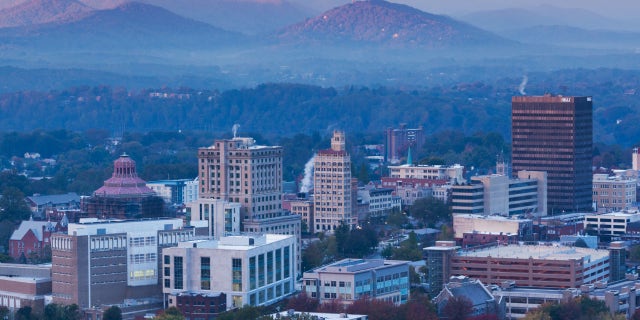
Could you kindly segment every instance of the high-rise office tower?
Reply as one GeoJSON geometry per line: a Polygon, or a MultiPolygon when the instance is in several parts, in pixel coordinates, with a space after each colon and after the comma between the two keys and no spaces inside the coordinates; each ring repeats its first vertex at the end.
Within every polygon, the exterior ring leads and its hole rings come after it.
{"type": "Polygon", "coordinates": [[[274,217],[282,212],[281,202],[282,188],[282,146],[258,146],[252,138],[238,138],[227,140],[216,140],[212,146],[199,149],[198,154],[199,163],[200,197],[218,199],[241,204],[241,219],[262,219],[274,217]]]}
{"type": "Polygon", "coordinates": [[[345,147],[345,136],[343,131],[334,131],[331,143],[331,149],[321,150],[317,153],[314,162],[314,218],[315,232],[328,231],[335,230],[342,222],[354,228],[357,223],[357,215],[353,214],[352,196],[351,187],[351,161],[350,156],[345,147]]]}
{"type": "Polygon", "coordinates": [[[422,148],[425,142],[424,130],[422,126],[414,129],[408,128],[406,124],[401,124],[399,128],[389,128],[385,131],[386,137],[386,142],[385,144],[386,150],[385,154],[386,160],[392,163],[398,163],[401,158],[407,156],[408,151],[411,147],[414,151],[417,149],[422,148]]]}
{"type": "Polygon", "coordinates": [[[512,98],[512,172],[526,170],[547,172],[547,210],[549,214],[558,214],[564,212],[592,211],[592,116],[592,97],[570,97],[546,95],[544,96],[517,96],[512,98]]]}

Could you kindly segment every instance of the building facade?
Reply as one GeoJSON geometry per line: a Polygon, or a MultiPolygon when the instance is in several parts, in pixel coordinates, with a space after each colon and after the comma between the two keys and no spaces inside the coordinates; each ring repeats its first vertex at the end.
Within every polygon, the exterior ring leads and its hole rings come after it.
{"type": "Polygon", "coordinates": [[[321,304],[337,300],[344,304],[350,304],[359,299],[365,297],[391,302],[397,305],[406,303],[410,298],[409,281],[409,261],[375,259],[371,260],[359,259],[344,259],[333,263],[304,273],[302,279],[303,291],[311,298],[318,299],[321,304]]]}
{"type": "Polygon", "coordinates": [[[626,210],[630,209],[636,203],[636,197],[637,179],[623,175],[611,176],[607,174],[593,174],[593,203],[598,213],[602,213],[626,210]]]}
{"type": "Polygon", "coordinates": [[[156,299],[161,302],[160,269],[160,255],[162,248],[176,245],[180,241],[191,240],[194,236],[194,228],[183,228],[183,220],[163,218],[131,221],[86,219],[69,225],[67,234],[55,234],[51,237],[52,251],[52,262],[53,302],[68,305],[75,303],[82,309],[111,304],[119,304],[128,299],[156,299]]]}
{"type": "Polygon", "coordinates": [[[478,233],[479,234],[493,234],[514,235],[518,237],[518,239],[523,240],[532,233],[533,226],[533,222],[531,219],[499,216],[491,216],[464,214],[453,215],[453,221],[454,237],[457,241],[463,239],[464,234],[478,233]]]}
{"type": "Polygon", "coordinates": [[[428,292],[431,297],[435,297],[442,289],[452,275],[451,270],[451,257],[461,248],[453,241],[436,241],[435,246],[428,247],[423,249],[426,257],[426,265],[428,270],[427,274],[428,292]]]}
{"type": "MultiPolygon", "coordinates": [[[[51,295],[52,290],[51,271],[51,266],[2,263],[0,266],[0,306],[7,307],[12,314],[22,307],[32,307],[32,312],[42,314],[47,303],[47,297],[51,295]]],[[[13,315],[8,315],[7,319],[13,319],[13,315]]]]}
{"type": "Polygon", "coordinates": [[[295,291],[294,287],[297,269],[294,257],[297,244],[294,236],[267,234],[262,235],[246,235],[222,237],[218,240],[197,240],[180,243],[177,247],[163,249],[163,293],[174,296],[179,294],[190,293],[203,294],[224,293],[227,299],[226,303],[227,309],[239,308],[245,305],[257,306],[273,304],[295,291]]]}
{"type": "Polygon", "coordinates": [[[393,194],[394,189],[386,188],[370,188],[364,187],[357,190],[358,203],[366,204],[368,208],[366,217],[358,217],[365,219],[378,219],[376,220],[385,219],[392,212],[401,212],[401,199],[393,194]]]}
{"type": "Polygon", "coordinates": [[[457,164],[451,166],[433,165],[422,165],[404,164],[406,165],[393,166],[389,166],[389,178],[414,179],[421,179],[431,181],[437,184],[442,184],[447,183],[451,184],[458,183],[465,181],[463,177],[464,171],[464,166],[457,164]]]}
{"type": "Polygon", "coordinates": [[[401,124],[399,129],[390,128],[386,129],[386,161],[393,163],[397,163],[402,157],[407,155],[409,148],[421,148],[425,142],[425,135],[422,126],[414,129],[407,128],[406,124],[401,124]]]}
{"type": "Polygon", "coordinates": [[[351,159],[349,154],[346,150],[344,132],[340,131],[334,131],[331,143],[331,149],[320,150],[317,154],[314,161],[314,222],[315,228],[314,232],[331,232],[343,223],[348,224],[352,229],[357,225],[357,215],[353,214],[353,206],[355,201],[352,196],[351,159]]]}
{"type": "Polygon", "coordinates": [[[194,179],[178,179],[168,180],[150,181],[145,184],[166,202],[165,203],[172,205],[182,205],[197,200],[198,196],[198,178],[194,179]]]}
{"type": "Polygon", "coordinates": [[[290,201],[291,212],[300,216],[302,220],[306,225],[306,232],[310,232],[313,233],[315,229],[314,220],[314,212],[313,199],[298,199],[290,201]]]}
{"type": "Polygon", "coordinates": [[[50,195],[36,195],[25,197],[25,200],[31,209],[32,213],[41,215],[45,213],[46,210],[72,210],[80,208],[80,197],[75,193],[71,192],[66,194],[50,195]]]}
{"type": "Polygon", "coordinates": [[[584,216],[584,227],[587,233],[600,236],[605,241],[609,240],[613,237],[619,237],[627,233],[630,224],[640,221],[640,213],[636,212],[613,212],[602,214],[590,214],[584,216]]]}
{"type": "Polygon", "coordinates": [[[12,234],[9,240],[9,254],[14,260],[18,261],[22,259],[26,261],[33,258],[38,259],[44,258],[50,253],[50,238],[52,233],[63,230],[65,228],[60,224],[47,221],[22,221],[19,227],[12,234]]]}
{"type": "Polygon", "coordinates": [[[521,170],[540,171],[547,171],[547,209],[552,214],[564,212],[578,212],[591,210],[592,192],[592,154],[593,124],[592,97],[568,97],[544,95],[546,96],[518,96],[512,98],[512,169],[514,174],[521,170]]]}
{"type": "Polygon", "coordinates": [[[240,203],[242,207],[241,214],[243,220],[262,219],[279,214],[282,210],[282,147],[257,145],[253,138],[234,138],[230,140],[216,140],[211,147],[198,148],[198,163],[200,187],[199,197],[225,200],[226,201],[240,203]]]}
{"type": "Polygon", "coordinates": [[[461,251],[451,257],[451,274],[475,278],[486,284],[500,285],[505,281],[513,281],[518,286],[552,288],[575,288],[585,284],[591,284],[600,281],[608,281],[610,273],[609,251],[575,247],[568,247],[553,245],[499,245],[491,247],[461,251]]]}
{"type": "Polygon", "coordinates": [[[186,207],[186,211],[190,221],[190,225],[196,228],[196,232],[199,236],[205,234],[210,237],[217,239],[225,235],[241,233],[241,204],[217,199],[210,199],[200,198],[195,201],[188,203],[186,207]]]}
{"type": "Polygon", "coordinates": [[[547,216],[546,205],[547,196],[546,187],[546,172],[522,171],[518,173],[518,178],[512,179],[507,176],[494,174],[472,177],[470,184],[461,184],[452,186],[452,202],[453,214],[477,214],[511,216],[515,215],[542,216],[547,216]]]}

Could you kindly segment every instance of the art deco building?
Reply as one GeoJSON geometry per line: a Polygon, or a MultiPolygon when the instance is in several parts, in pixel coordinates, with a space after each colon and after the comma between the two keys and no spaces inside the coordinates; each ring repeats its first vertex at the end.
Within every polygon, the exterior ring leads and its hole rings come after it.
{"type": "Polygon", "coordinates": [[[314,218],[315,232],[330,231],[335,230],[342,222],[354,228],[357,223],[357,215],[353,214],[351,167],[351,158],[345,147],[345,137],[344,132],[338,131],[334,131],[331,143],[331,149],[320,150],[317,154],[314,161],[314,218]]]}
{"type": "Polygon", "coordinates": [[[546,171],[548,175],[547,192],[547,209],[550,214],[556,214],[562,212],[592,211],[592,120],[593,114],[591,97],[569,97],[545,95],[546,96],[518,96],[512,98],[512,171],[516,173],[521,170],[546,171]]]}
{"type": "Polygon", "coordinates": [[[155,192],[146,186],[146,182],[137,176],[135,161],[125,154],[124,154],[114,161],[114,171],[111,178],[105,181],[103,186],[94,192],[93,196],[81,199],[81,210],[89,216],[105,219],[112,218],[123,219],[157,217],[163,216],[164,200],[155,194],[155,192]]]}
{"type": "Polygon", "coordinates": [[[282,147],[257,145],[253,138],[234,138],[230,140],[216,140],[212,146],[200,148],[198,152],[200,189],[198,197],[219,199],[242,204],[241,215],[243,220],[250,219],[262,219],[277,216],[282,210],[281,206],[282,188],[282,147]]]}
{"type": "MultiPolygon", "coordinates": [[[[216,140],[212,146],[199,148],[198,152],[199,182],[199,204],[204,199],[209,200],[213,199],[240,204],[240,229],[245,232],[265,233],[291,235],[295,235],[300,245],[301,241],[301,217],[282,209],[282,163],[283,149],[279,146],[265,146],[256,144],[255,139],[244,137],[235,137],[229,140],[216,140]]],[[[217,221],[228,223],[233,213],[227,211],[233,206],[225,205],[225,218],[217,221]]],[[[295,258],[298,270],[301,264],[300,255],[300,246],[298,244],[295,258]]],[[[216,230],[223,230],[218,226],[211,226],[216,230]]],[[[214,211],[212,215],[215,220],[216,215],[214,211]]],[[[209,220],[204,216],[200,220],[209,220]]],[[[230,229],[225,225],[225,232],[230,229]]],[[[192,221],[194,221],[194,216],[192,211],[192,221]]]]}

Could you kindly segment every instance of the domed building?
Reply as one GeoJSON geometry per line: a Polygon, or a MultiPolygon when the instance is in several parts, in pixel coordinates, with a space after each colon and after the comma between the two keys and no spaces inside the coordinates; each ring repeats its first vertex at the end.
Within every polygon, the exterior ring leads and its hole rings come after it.
{"type": "Polygon", "coordinates": [[[92,196],[83,198],[81,202],[81,210],[90,217],[95,217],[103,219],[109,218],[126,219],[156,217],[163,216],[164,203],[161,197],[157,196],[154,191],[146,186],[146,182],[137,176],[135,161],[125,154],[124,154],[114,161],[114,171],[111,177],[105,181],[103,186],[94,192],[92,196]]]}

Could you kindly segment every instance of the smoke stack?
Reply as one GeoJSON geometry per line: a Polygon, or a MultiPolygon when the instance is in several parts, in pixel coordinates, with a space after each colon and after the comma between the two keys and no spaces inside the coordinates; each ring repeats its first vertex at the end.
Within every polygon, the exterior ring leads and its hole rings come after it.
{"type": "Polygon", "coordinates": [[[524,74],[522,81],[519,86],[519,90],[520,94],[524,96],[526,95],[525,88],[527,84],[528,80],[528,77],[525,75],[524,74]]]}
{"type": "Polygon", "coordinates": [[[314,162],[316,155],[314,154],[308,161],[305,165],[304,170],[304,176],[302,182],[301,181],[300,193],[308,193],[312,186],[313,182],[313,174],[314,162]]]}

